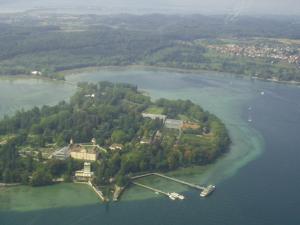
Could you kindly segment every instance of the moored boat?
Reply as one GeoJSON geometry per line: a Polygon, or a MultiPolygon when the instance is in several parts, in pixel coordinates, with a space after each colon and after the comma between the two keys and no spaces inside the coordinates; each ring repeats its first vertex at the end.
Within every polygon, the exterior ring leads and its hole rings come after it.
{"type": "Polygon", "coordinates": [[[200,194],[201,197],[206,197],[214,191],[216,187],[214,185],[210,185],[206,187],[200,194]]]}

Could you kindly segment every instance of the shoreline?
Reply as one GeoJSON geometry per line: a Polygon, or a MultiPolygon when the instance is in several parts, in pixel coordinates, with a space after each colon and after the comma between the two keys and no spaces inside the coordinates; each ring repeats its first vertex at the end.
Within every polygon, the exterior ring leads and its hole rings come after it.
{"type": "Polygon", "coordinates": [[[288,84],[293,85],[300,86],[300,81],[282,81],[274,79],[264,79],[259,77],[253,76],[249,79],[256,80],[258,80],[267,82],[271,82],[281,84],[288,84]]]}
{"type": "MultiPolygon", "coordinates": [[[[173,72],[190,74],[201,75],[201,73],[211,73],[218,74],[215,76],[228,76],[241,79],[248,80],[257,80],[267,82],[297,86],[300,86],[300,81],[288,81],[272,79],[271,78],[267,79],[262,78],[255,76],[249,76],[245,75],[219,71],[210,70],[192,69],[185,69],[170,67],[145,65],[135,64],[136,65],[113,66],[95,66],[63,70],[56,73],[59,74],[66,76],[66,77],[78,74],[90,72],[94,72],[106,70],[125,70],[123,69],[132,70],[136,69],[147,70],[152,70],[152,71],[156,70],[164,72],[173,72]]],[[[9,80],[28,79],[32,79],[50,81],[68,83],[68,80],[59,80],[47,77],[19,74],[21,75],[0,75],[0,80],[9,80]]]]}
{"type": "Polygon", "coordinates": [[[48,77],[43,76],[29,75],[19,74],[21,75],[0,75],[0,80],[22,80],[33,79],[37,80],[48,81],[60,82],[64,81],[63,82],[66,80],[59,80],[48,77]]]}
{"type": "Polygon", "coordinates": [[[197,73],[197,75],[201,75],[201,73],[214,73],[219,75],[217,76],[230,76],[238,78],[248,78],[244,76],[243,75],[217,71],[209,70],[204,70],[184,69],[171,67],[155,66],[143,65],[135,64],[137,65],[116,66],[107,66],[91,67],[87,67],[76,69],[66,70],[58,72],[59,73],[64,73],[65,76],[70,76],[83,73],[90,72],[94,72],[106,70],[112,70],[110,71],[117,70],[115,71],[127,69],[128,70],[134,70],[138,69],[143,70],[156,71],[154,70],[165,72],[175,72],[180,73],[193,74],[197,73]]]}
{"type": "MultiPolygon", "coordinates": [[[[206,183],[207,179],[207,175],[214,166],[215,168],[215,164],[211,165],[201,166],[194,166],[186,168],[179,168],[178,170],[170,171],[169,174],[170,175],[177,177],[186,179],[188,181],[196,182],[200,181],[206,183]]],[[[153,198],[152,193],[147,194],[143,193],[143,197],[138,196],[140,193],[136,190],[139,188],[132,188],[134,189],[128,192],[130,193],[125,192],[125,198],[122,197],[122,201],[127,201],[129,200],[143,198],[141,199],[153,198]],[[137,191],[137,193],[134,193],[134,199],[132,193],[137,191]]],[[[98,70],[105,69],[120,69],[118,70],[124,69],[124,67],[104,67],[106,68],[100,67],[102,68],[93,68],[94,71],[98,69],[98,70]]],[[[151,67],[147,67],[147,69],[155,69],[167,71],[166,68],[151,67]]],[[[130,68],[134,69],[139,68],[145,68],[144,66],[140,66],[136,67],[131,66],[126,68],[130,68]]],[[[219,161],[224,160],[227,156],[223,156],[219,161]]],[[[179,70],[170,69],[172,70],[167,70],[170,71],[177,71],[179,70]]],[[[162,182],[161,186],[165,185],[165,182],[162,182]]],[[[183,189],[182,190],[180,186],[178,190],[180,190],[187,191],[183,189]]],[[[86,67],[83,71],[87,71],[86,67]]],[[[218,183],[221,180],[217,180],[218,183]]],[[[224,73],[223,76],[225,76],[224,73]]],[[[178,186],[175,187],[178,188],[178,186]]]]}
{"type": "Polygon", "coordinates": [[[19,186],[22,184],[20,183],[0,183],[0,187],[14,187],[19,186]]]}
{"type": "Polygon", "coordinates": [[[270,82],[281,84],[288,84],[293,85],[300,86],[300,81],[286,81],[282,80],[266,79],[254,76],[249,76],[245,75],[219,71],[210,70],[192,69],[186,69],[170,67],[158,66],[154,66],[138,64],[133,64],[135,65],[115,66],[106,66],[86,67],[75,69],[74,69],[59,71],[58,74],[62,74],[66,76],[69,76],[82,73],[89,72],[95,72],[103,70],[113,70],[134,69],[155,70],[170,72],[187,73],[191,74],[196,73],[198,74],[196,75],[201,75],[201,73],[214,73],[218,75],[216,76],[229,76],[242,79],[249,80],[256,80],[256,79],[261,81],[270,82]]]}

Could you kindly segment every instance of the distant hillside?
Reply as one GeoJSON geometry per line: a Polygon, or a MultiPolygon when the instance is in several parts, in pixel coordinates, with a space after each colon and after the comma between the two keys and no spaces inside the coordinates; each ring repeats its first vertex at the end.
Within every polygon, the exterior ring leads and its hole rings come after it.
{"type": "Polygon", "coordinates": [[[203,16],[199,15],[183,16],[152,14],[141,16],[127,15],[105,16],[89,15],[49,14],[35,11],[25,14],[0,15],[0,74],[5,75],[31,74],[35,70],[40,71],[45,76],[63,79],[62,75],[57,73],[64,70],[88,67],[103,66],[146,65],[177,68],[181,69],[212,70],[227,72],[262,78],[292,81],[300,81],[299,60],[294,63],[287,63],[274,55],[275,61],[267,55],[259,58],[243,57],[239,54],[234,57],[229,57],[212,50],[209,45],[244,43],[249,42],[254,46],[261,46],[273,48],[275,53],[277,48],[287,48],[287,57],[299,55],[300,24],[299,19],[291,17],[276,18],[270,17],[241,17],[236,21],[224,16],[203,16]],[[283,39],[294,40],[289,42],[283,39]]]}

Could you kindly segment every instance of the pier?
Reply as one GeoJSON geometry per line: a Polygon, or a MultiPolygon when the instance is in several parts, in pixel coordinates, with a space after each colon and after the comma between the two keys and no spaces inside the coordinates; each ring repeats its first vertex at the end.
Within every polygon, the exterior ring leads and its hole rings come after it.
{"type": "Polygon", "coordinates": [[[91,181],[88,181],[87,185],[88,184],[90,186],[103,202],[107,202],[108,200],[99,189],[92,184],[91,181]]]}
{"type": "Polygon", "coordinates": [[[136,185],[144,188],[155,192],[155,193],[164,195],[168,197],[172,200],[178,200],[176,199],[183,200],[186,198],[184,196],[174,192],[170,193],[165,192],[161,190],[151,187],[150,186],[135,182],[131,182],[136,185]]]}
{"type": "MultiPolygon", "coordinates": [[[[149,173],[145,174],[132,177],[131,179],[134,180],[149,176],[156,176],[173,181],[174,182],[185,185],[187,186],[201,191],[200,194],[201,197],[205,197],[212,193],[215,189],[215,186],[211,185],[206,186],[208,187],[198,185],[188,182],[175,178],[170,177],[159,173],[149,173]]],[[[160,193],[162,192],[157,191],[157,190],[147,186],[146,188],[160,193]]],[[[167,194],[171,199],[170,194],[171,193],[164,193],[162,194],[167,194]]]]}
{"type": "Polygon", "coordinates": [[[136,182],[131,182],[136,185],[144,188],[155,192],[155,193],[159,193],[168,197],[169,197],[169,194],[168,193],[155,188],[153,188],[149,186],[136,182]]]}
{"type": "Polygon", "coordinates": [[[91,187],[93,190],[102,201],[105,202],[109,201],[110,200],[106,198],[100,190],[91,183],[91,181],[85,182],[80,182],[76,181],[72,183],[81,184],[85,184],[91,187]]]}
{"type": "Polygon", "coordinates": [[[185,185],[202,191],[207,188],[205,187],[194,184],[184,181],[174,178],[158,173],[154,173],[152,174],[163,178],[168,179],[175,182],[185,185]]]}
{"type": "Polygon", "coordinates": [[[148,173],[146,174],[145,174],[137,176],[132,177],[132,181],[133,180],[149,176],[157,176],[173,181],[181,184],[186,185],[193,188],[200,190],[203,190],[207,188],[203,186],[201,186],[194,184],[181,180],[177,179],[178,178],[174,178],[158,173],[148,173]]]}

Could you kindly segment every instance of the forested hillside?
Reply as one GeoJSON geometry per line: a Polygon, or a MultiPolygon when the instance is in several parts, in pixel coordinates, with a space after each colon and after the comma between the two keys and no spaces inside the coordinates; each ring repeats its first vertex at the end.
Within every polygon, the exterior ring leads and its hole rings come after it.
{"type": "Polygon", "coordinates": [[[137,16],[129,15],[103,16],[89,15],[85,16],[75,15],[39,15],[15,14],[0,16],[1,21],[0,26],[0,74],[7,75],[31,74],[32,71],[39,71],[45,76],[63,79],[63,75],[60,71],[71,69],[100,66],[144,65],[168,67],[183,69],[210,70],[228,72],[267,79],[275,78],[279,80],[300,81],[300,73],[299,42],[295,41],[291,42],[282,41],[288,39],[298,40],[300,36],[300,24],[298,18],[266,18],[242,17],[235,21],[228,21],[224,16],[205,16],[195,15],[191,16],[151,15],[137,16]],[[237,55],[233,57],[221,54],[208,46],[221,44],[219,43],[233,44],[240,40],[249,41],[255,45],[263,42],[263,46],[271,48],[276,52],[282,48],[290,50],[283,58],[292,57],[296,59],[293,63],[280,60],[280,56],[261,55],[262,57],[252,57],[237,55]]]}

